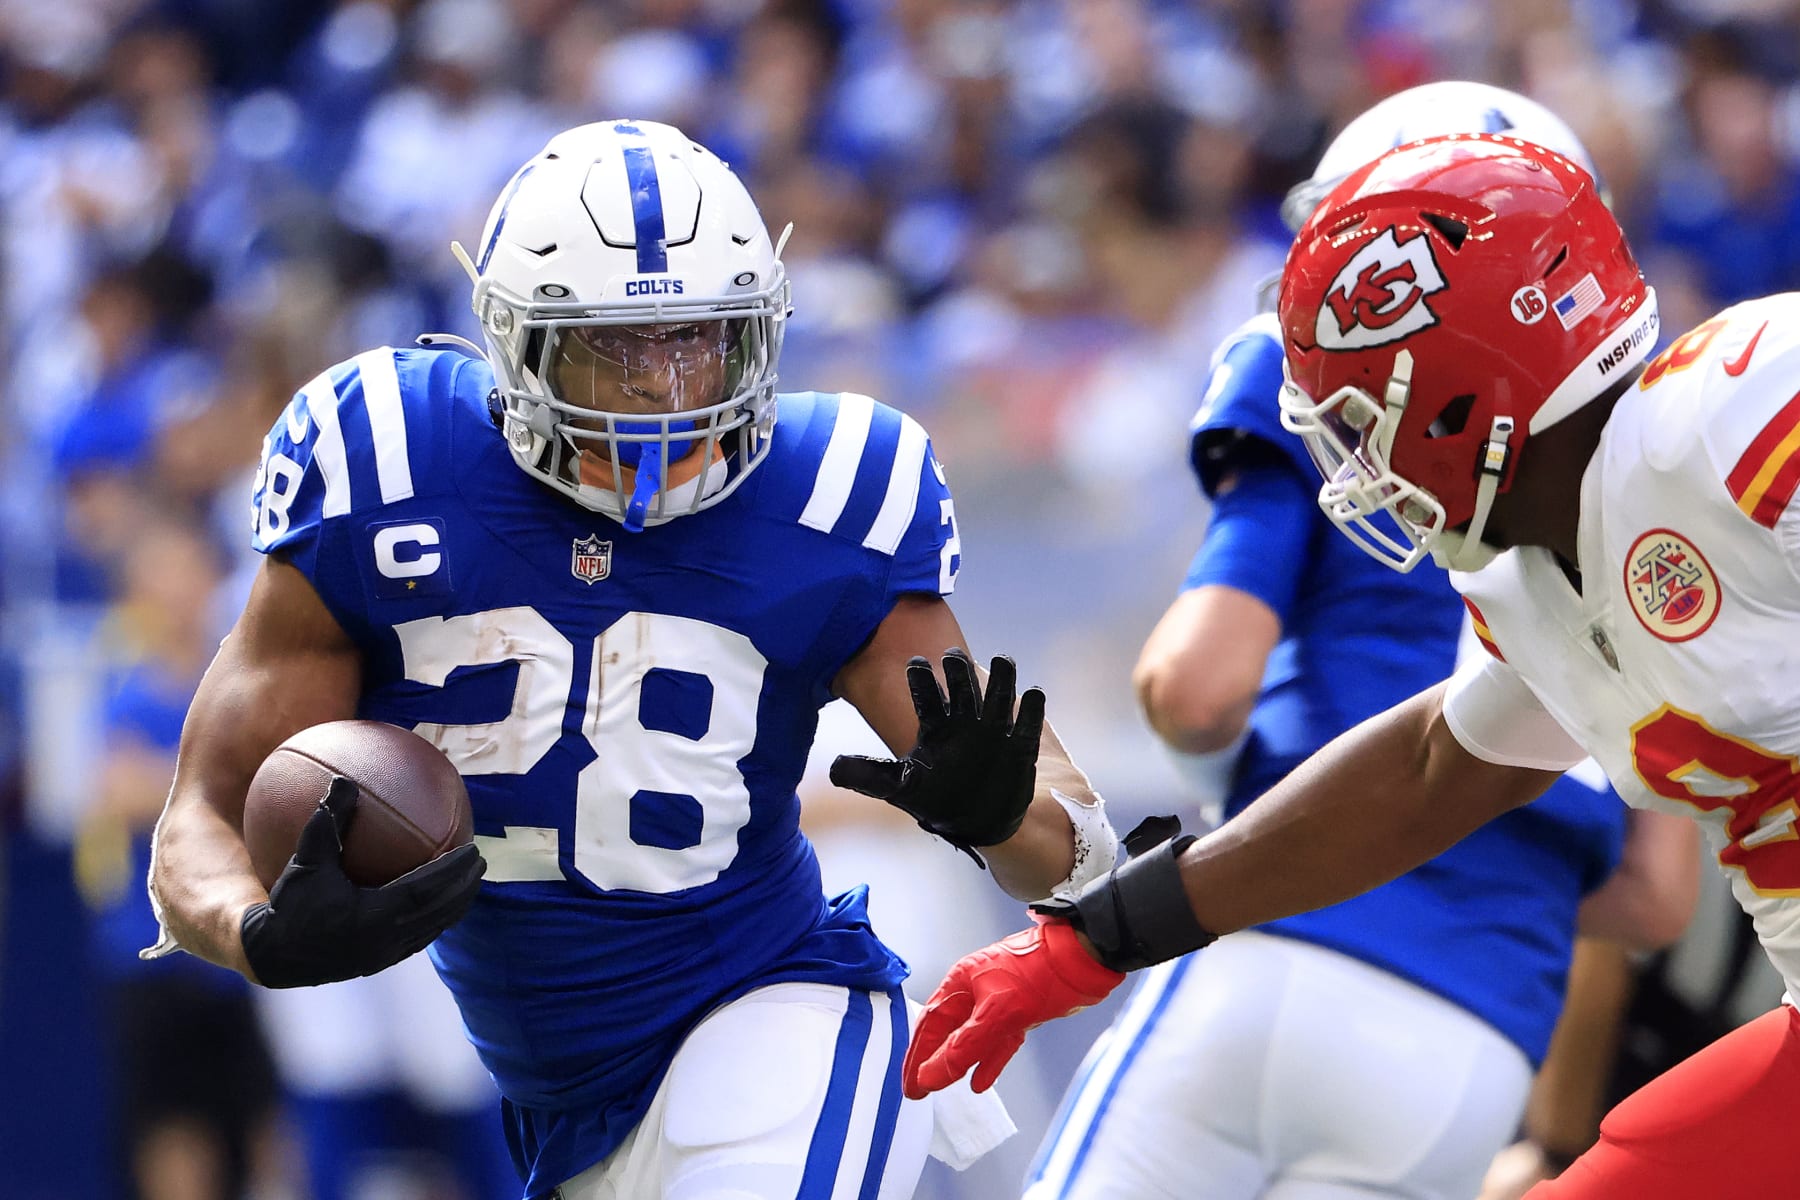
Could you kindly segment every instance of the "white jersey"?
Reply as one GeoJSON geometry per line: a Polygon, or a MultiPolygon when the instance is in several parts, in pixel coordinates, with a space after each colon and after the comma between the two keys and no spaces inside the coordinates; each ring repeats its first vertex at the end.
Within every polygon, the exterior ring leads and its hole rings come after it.
{"type": "Polygon", "coordinates": [[[1452,577],[1472,606],[1481,636],[1500,658],[1458,675],[1446,704],[1446,719],[1465,748],[1489,761],[1560,770],[1591,753],[1629,804],[1695,816],[1793,996],[1800,993],[1800,523],[1800,294],[1783,294],[1734,306],[1674,342],[1619,401],[1583,479],[1578,547],[1581,588],[1578,592],[1545,548],[1508,551],[1483,571],[1452,577]]]}

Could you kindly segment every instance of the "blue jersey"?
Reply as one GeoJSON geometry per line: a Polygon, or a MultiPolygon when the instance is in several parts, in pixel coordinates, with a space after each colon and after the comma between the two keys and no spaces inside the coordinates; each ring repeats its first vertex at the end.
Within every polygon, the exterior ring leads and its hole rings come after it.
{"type": "Polygon", "coordinates": [[[898,985],[906,968],[869,930],[861,890],[827,902],[812,849],[799,830],[795,788],[834,678],[904,593],[948,594],[960,563],[950,493],[918,423],[861,395],[782,395],[770,455],[737,491],[715,506],[636,534],[540,485],[515,466],[489,409],[493,377],[486,363],[454,352],[380,349],[326,372],[301,391],[269,436],[257,485],[255,548],[282,555],[304,573],[363,654],[361,716],[411,727],[446,752],[465,777],[488,874],[472,911],[434,944],[431,955],[458,1002],[470,1036],[505,1097],[512,1143],[533,1195],[553,1187],[608,1154],[639,1120],[682,1036],[713,1008],[761,985],[800,980],[879,990],[898,985]]]}
{"type": "MultiPolygon", "coordinates": [[[[1626,809],[1596,771],[1596,787],[1566,775],[1536,802],[1489,823],[1443,854],[1403,877],[1347,902],[1270,924],[1264,931],[1311,941],[1369,962],[1451,1000],[1496,1027],[1536,1064],[1541,1061],[1562,1003],[1579,902],[1612,872],[1622,848],[1626,809]]],[[[1444,573],[1429,560],[1404,576],[1368,557],[1311,505],[1302,546],[1292,548],[1298,579],[1277,611],[1284,635],[1271,657],[1226,801],[1227,816],[1235,815],[1335,735],[1450,676],[1454,666],[1464,610],[1444,573]]],[[[1232,470],[1297,471],[1311,489],[1318,477],[1300,439],[1280,429],[1278,406],[1282,353],[1273,319],[1264,317],[1250,322],[1217,358],[1204,402],[1193,424],[1193,462],[1204,490],[1211,496],[1232,470]]]]}

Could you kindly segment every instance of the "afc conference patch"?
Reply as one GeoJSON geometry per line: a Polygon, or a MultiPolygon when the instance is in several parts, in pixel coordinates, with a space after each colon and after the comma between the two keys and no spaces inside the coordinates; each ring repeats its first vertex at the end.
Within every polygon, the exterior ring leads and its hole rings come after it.
{"type": "Polygon", "coordinates": [[[596,534],[573,540],[571,563],[571,572],[575,578],[591,585],[608,577],[610,573],[612,550],[612,542],[600,540],[596,534]]]}
{"type": "Polygon", "coordinates": [[[1663,641],[1685,642],[1705,632],[1717,616],[1721,602],[1721,590],[1716,574],[1694,545],[1677,532],[1666,529],[1653,529],[1639,536],[1625,558],[1624,583],[1633,612],[1646,630],[1663,641]]]}

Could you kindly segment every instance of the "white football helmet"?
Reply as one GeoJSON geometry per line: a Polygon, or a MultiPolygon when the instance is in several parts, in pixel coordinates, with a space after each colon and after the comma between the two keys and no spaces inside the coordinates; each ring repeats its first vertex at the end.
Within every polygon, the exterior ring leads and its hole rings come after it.
{"type": "Polygon", "coordinates": [[[474,281],[472,301],[502,401],[504,436],[518,466],[556,490],[634,530],[712,506],[730,494],[767,455],[776,414],[773,385],[790,298],[786,274],[753,200],[726,163],[670,125],[620,120],[585,125],[560,133],[514,175],[489,214],[476,259],[453,247],[474,281]]]}
{"type": "MultiPolygon", "coordinates": [[[[1575,162],[1600,183],[1591,157],[1569,126],[1543,105],[1520,94],[1488,84],[1468,81],[1441,81],[1417,86],[1387,97],[1352,120],[1329,145],[1310,178],[1292,187],[1282,203],[1281,217],[1290,230],[1297,233],[1321,200],[1350,173],[1397,146],[1426,138],[1459,133],[1506,134],[1547,148],[1575,162]]],[[[1599,188],[1602,199],[1611,202],[1602,184],[1599,188]]]]}

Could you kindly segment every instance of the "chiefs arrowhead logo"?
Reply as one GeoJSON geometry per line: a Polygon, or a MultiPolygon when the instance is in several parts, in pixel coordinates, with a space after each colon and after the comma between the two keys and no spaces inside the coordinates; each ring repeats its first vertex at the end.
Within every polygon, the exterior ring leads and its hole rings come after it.
{"type": "Polygon", "coordinates": [[[1437,318],[1423,299],[1447,286],[1435,260],[1428,237],[1422,232],[1400,243],[1392,226],[1361,248],[1339,272],[1326,293],[1325,303],[1317,315],[1315,332],[1318,345],[1328,350],[1358,350],[1396,341],[1437,323],[1437,318]]]}

